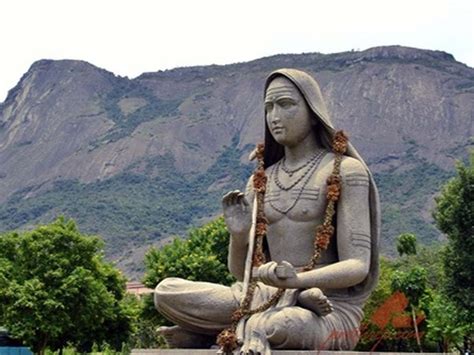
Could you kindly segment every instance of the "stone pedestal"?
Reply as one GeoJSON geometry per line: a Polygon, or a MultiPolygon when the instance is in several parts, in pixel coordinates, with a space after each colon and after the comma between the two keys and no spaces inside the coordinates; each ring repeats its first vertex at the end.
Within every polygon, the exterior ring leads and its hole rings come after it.
{"type": "MultiPolygon", "coordinates": [[[[414,353],[381,352],[368,352],[346,351],[313,351],[291,350],[273,350],[271,354],[278,355],[387,355],[410,354],[414,353]]],[[[216,355],[217,351],[211,349],[207,350],[199,349],[168,349],[164,350],[160,349],[136,349],[132,350],[132,355],[216,355]]],[[[443,353],[422,353],[424,354],[440,355],[443,353]]],[[[454,355],[453,353],[450,354],[454,355]]]]}

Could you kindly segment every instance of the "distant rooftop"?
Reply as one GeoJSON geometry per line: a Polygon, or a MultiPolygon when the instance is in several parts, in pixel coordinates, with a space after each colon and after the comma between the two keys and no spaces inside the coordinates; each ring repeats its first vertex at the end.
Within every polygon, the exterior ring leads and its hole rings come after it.
{"type": "Polygon", "coordinates": [[[138,297],[147,294],[153,293],[153,289],[149,288],[146,287],[146,286],[139,282],[129,282],[127,283],[126,284],[126,291],[127,293],[136,295],[138,297]]]}

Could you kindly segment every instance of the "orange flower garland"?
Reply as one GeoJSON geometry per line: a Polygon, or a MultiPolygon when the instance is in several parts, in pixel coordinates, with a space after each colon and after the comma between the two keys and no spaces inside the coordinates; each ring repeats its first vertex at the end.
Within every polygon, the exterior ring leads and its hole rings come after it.
{"type": "Polygon", "coordinates": [[[256,240],[255,251],[253,257],[253,267],[262,265],[266,262],[263,250],[263,241],[266,235],[268,222],[264,213],[264,199],[267,182],[264,165],[264,144],[258,144],[256,150],[256,156],[258,164],[256,171],[253,176],[253,185],[257,198],[257,209],[256,228],[255,232],[256,240]]]}
{"type": "Polygon", "coordinates": [[[238,344],[237,339],[236,333],[235,335],[235,330],[229,329],[225,329],[218,335],[217,339],[217,343],[220,347],[220,350],[225,354],[232,353],[233,350],[237,348],[238,344]]]}

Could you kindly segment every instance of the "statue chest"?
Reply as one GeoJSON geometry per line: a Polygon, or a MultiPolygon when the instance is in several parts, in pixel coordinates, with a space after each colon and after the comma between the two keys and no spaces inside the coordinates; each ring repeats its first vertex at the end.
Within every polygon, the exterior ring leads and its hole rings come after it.
{"type": "Polygon", "coordinates": [[[321,220],[324,213],[326,203],[325,199],[326,189],[324,185],[320,186],[313,184],[309,184],[306,187],[293,189],[287,191],[280,189],[275,184],[269,183],[269,188],[265,196],[265,214],[270,224],[275,223],[285,218],[290,223],[295,222],[317,222],[321,220]]]}

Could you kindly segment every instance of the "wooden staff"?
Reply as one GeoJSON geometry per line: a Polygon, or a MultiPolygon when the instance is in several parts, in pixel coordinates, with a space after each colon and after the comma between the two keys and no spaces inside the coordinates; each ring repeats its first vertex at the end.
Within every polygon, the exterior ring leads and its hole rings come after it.
{"type": "MultiPolygon", "coordinates": [[[[248,247],[245,264],[243,284],[243,290],[241,298],[240,303],[242,303],[247,294],[250,283],[252,276],[252,267],[253,257],[255,242],[255,234],[257,215],[258,207],[257,194],[255,194],[253,203],[252,208],[252,220],[251,227],[249,232],[248,241],[248,247]]],[[[245,318],[242,318],[238,323],[236,331],[237,338],[239,342],[243,341],[244,337],[244,332],[245,318]]]]}

